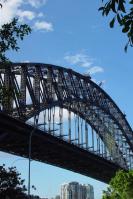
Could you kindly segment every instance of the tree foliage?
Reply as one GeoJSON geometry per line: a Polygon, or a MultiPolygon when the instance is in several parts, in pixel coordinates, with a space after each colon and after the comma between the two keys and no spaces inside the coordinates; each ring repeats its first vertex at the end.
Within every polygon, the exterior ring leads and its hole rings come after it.
{"type": "MultiPolygon", "coordinates": [[[[19,24],[18,20],[19,19],[15,18],[10,22],[2,25],[0,29],[0,67],[8,67],[9,62],[11,62],[6,56],[6,52],[9,50],[13,50],[17,51],[19,50],[18,43],[18,39],[23,40],[25,36],[31,33],[31,28],[26,24],[19,24]]],[[[0,103],[2,103],[3,99],[8,98],[10,100],[12,93],[12,91],[10,91],[7,89],[0,86],[0,103]]],[[[0,2],[0,8],[2,9],[3,5],[4,7],[4,2],[7,0],[3,0],[1,4],[0,2]]]]}
{"type": "Polygon", "coordinates": [[[115,177],[111,180],[108,188],[107,191],[104,191],[103,196],[103,198],[101,199],[133,199],[133,171],[129,171],[129,172],[124,171],[120,170],[122,171],[117,172],[115,177]]]}
{"type": "MultiPolygon", "coordinates": [[[[1,165],[3,166],[0,166],[0,199],[27,199],[29,198],[27,194],[26,193],[27,190],[25,185],[24,184],[24,180],[21,179],[21,175],[16,169],[16,167],[11,167],[7,169],[6,170],[5,165],[1,165]]],[[[30,198],[33,199],[41,199],[39,198],[41,197],[37,196],[30,195],[30,198]]],[[[35,190],[36,190],[34,186],[31,187],[35,190]]]]}
{"type": "Polygon", "coordinates": [[[110,22],[110,27],[113,28],[114,26],[115,21],[119,22],[118,23],[122,28],[122,32],[126,34],[128,38],[128,41],[126,45],[125,46],[125,50],[126,52],[129,45],[132,47],[133,47],[133,0],[129,0],[128,2],[124,0],[103,0],[101,1],[104,3],[102,7],[99,8],[99,11],[102,11],[102,15],[104,16],[108,16],[111,13],[113,13],[113,17],[110,22]],[[103,2],[105,1],[105,3],[103,2]]]}
{"type": "Polygon", "coordinates": [[[24,184],[24,180],[21,180],[20,175],[16,170],[16,169],[17,168],[13,167],[7,169],[6,170],[5,165],[1,166],[0,167],[0,198],[3,199],[9,198],[10,199],[28,199],[26,192],[26,188],[24,184]]]}
{"type": "MultiPolygon", "coordinates": [[[[1,28],[0,29],[0,62],[5,63],[9,61],[5,55],[8,50],[13,50],[17,51],[19,50],[18,43],[18,39],[23,40],[25,36],[31,33],[31,28],[26,24],[19,24],[18,20],[19,19],[15,18],[9,23],[3,24],[1,28]]],[[[3,6],[3,5],[1,2],[0,5],[1,10],[3,6]]],[[[4,3],[4,1],[2,2],[4,3]]]]}
{"type": "Polygon", "coordinates": [[[17,43],[17,39],[19,39],[23,40],[24,36],[29,34],[31,32],[31,28],[26,24],[20,24],[18,23],[18,19],[14,18],[12,22],[2,25],[1,29],[0,30],[0,62],[4,62],[9,60],[7,59],[5,54],[7,51],[11,49],[12,50],[18,51],[19,48],[17,43]]]}

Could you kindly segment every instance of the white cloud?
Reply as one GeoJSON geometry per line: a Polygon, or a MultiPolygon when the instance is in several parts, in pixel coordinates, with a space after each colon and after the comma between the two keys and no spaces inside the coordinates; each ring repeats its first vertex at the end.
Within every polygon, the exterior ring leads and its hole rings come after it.
{"type": "MultiPolygon", "coordinates": [[[[55,125],[57,122],[58,124],[60,120],[59,111],[60,110],[59,107],[55,107],[54,119],[55,125]]],[[[68,122],[68,110],[67,109],[63,109],[63,119],[62,117],[63,121],[64,122],[68,122]]],[[[39,119],[39,123],[43,124],[44,122],[44,112],[42,112],[44,111],[40,112],[39,119]]],[[[48,109],[46,109],[45,115],[46,113],[45,118],[45,122],[48,123],[48,109]]],[[[74,117],[74,113],[71,112],[71,119],[72,121],[74,117]]],[[[53,111],[51,108],[51,113],[53,116],[53,111]]],[[[33,118],[32,118],[30,119],[29,120],[29,121],[33,121],[33,118]]],[[[51,122],[52,124],[52,121],[51,122]]]]}
{"type": "Polygon", "coordinates": [[[30,63],[30,61],[28,60],[23,60],[25,61],[21,61],[21,63],[30,63]]]}
{"type": "MultiPolygon", "coordinates": [[[[57,106],[55,109],[55,118],[56,122],[59,122],[59,108],[57,106]]],[[[68,111],[65,109],[63,109],[63,120],[66,121],[68,120],[68,111]]]]}
{"type": "Polygon", "coordinates": [[[22,4],[23,2],[23,0],[7,0],[3,5],[2,9],[0,11],[0,26],[4,24],[4,23],[8,23],[9,22],[15,17],[16,17],[16,12],[17,14],[18,10],[22,4]]]}
{"type": "Polygon", "coordinates": [[[36,21],[33,27],[35,30],[42,30],[48,32],[53,31],[53,27],[52,23],[44,21],[36,21]]]}
{"type": "Polygon", "coordinates": [[[79,53],[75,55],[68,55],[64,57],[65,60],[69,62],[69,63],[74,65],[75,64],[76,64],[83,67],[90,67],[92,63],[92,61],[87,55],[82,53],[79,53]]]}
{"type": "Polygon", "coordinates": [[[36,13],[28,10],[21,11],[23,10],[18,10],[17,14],[19,18],[19,20],[23,22],[24,21],[28,19],[28,20],[32,20],[36,17],[36,13]]]}
{"type": "Polygon", "coordinates": [[[87,55],[83,53],[78,53],[74,55],[68,55],[63,58],[70,64],[73,65],[79,65],[77,66],[88,68],[86,72],[84,73],[87,74],[92,75],[100,72],[104,72],[104,69],[100,66],[95,66],[94,64],[94,60],[87,55]]]}
{"type": "Polygon", "coordinates": [[[94,67],[90,67],[87,71],[87,73],[89,73],[91,75],[101,72],[104,72],[103,68],[99,66],[92,66],[94,67]]]}
{"type": "Polygon", "coordinates": [[[32,7],[39,8],[41,6],[46,4],[47,0],[27,0],[27,4],[28,2],[32,7]]]}
{"type": "Polygon", "coordinates": [[[39,19],[40,18],[44,16],[45,15],[41,12],[39,13],[38,14],[39,19]]]}
{"type": "Polygon", "coordinates": [[[37,30],[43,30],[49,32],[49,31],[53,31],[53,26],[51,22],[47,22],[43,20],[44,16],[45,15],[41,12],[37,12],[39,11],[37,9],[41,6],[45,5],[47,0],[11,0],[7,0],[3,5],[2,9],[0,11],[0,28],[3,24],[11,22],[14,17],[16,17],[18,18],[20,22],[27,23],[27,19],[28,20],[30,24],[28,24],[32,26],[37,30]],[[27,10],[23,9],[23,5],[24,7],[27,4],[31,7],[27,10]],[[42,21],[38,21],[39,18],[42,18],[42,21]],[[32,7],[34,7],[34,11],[32,11],[32,7]]]}

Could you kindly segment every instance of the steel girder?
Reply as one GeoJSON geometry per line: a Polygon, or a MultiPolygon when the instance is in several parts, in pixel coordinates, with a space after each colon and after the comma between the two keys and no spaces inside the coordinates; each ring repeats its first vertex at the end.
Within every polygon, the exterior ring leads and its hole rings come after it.
{"type": "Polygon", "coordinates": [[[13,117],[18,118],[25,121],[45,109],[57,106],[66,108],[71,111],[75,113],[88,122],[91,127],[95,130],[101,139],[107,147],[109,152],[111,156],[111,161],[113,161],[125,169],[133,168],[133,133],[131,128],[129,124],[124,115],[115,103],[111,98],[104,90],[91,80],[91,78],[78,73],[70,69],[52,65],[48,64],[34,63],[13,63],[6,67],[2,66],[0,70],[0,84],[1,88],[4,88],[5,93],[1,99],[1,111],[13,117]],[[8,93],[8,96],[4,95],[8,93]]]}

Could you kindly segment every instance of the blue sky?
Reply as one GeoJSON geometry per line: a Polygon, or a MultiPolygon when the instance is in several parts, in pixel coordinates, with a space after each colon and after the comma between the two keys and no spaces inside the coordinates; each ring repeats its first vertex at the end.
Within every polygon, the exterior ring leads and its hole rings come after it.
{"type": "MultiPolygon", "coordinates": [[[[19,17],[20,22],[28,23],[32,28],[33,30],[31,35],[25,38],[24,42],[19,42],[20,50],[18,53],[12,52],[7,53],[11,60],[20,62],[24,61],[50,63],[59,65],[69,67],[81,73],[91,73],[92,79],[98,83],[103,82],[102,88],[111,96],[125,114],[131,126],[133,125],[133,110],[132,106],[133,98],[132,88],[133,82],[132,73],[133,75],[132,58],[132,48],[129,48],[127,53],[124,52],[124,46],[127,41],[125,35],[121,33],[121,28],[116,26],[114,29],[110,29],[108,24],[110,17],[106,18],[102,17],[98,10],[101,4],[101,0],[92,1],[84,0],[85,1],[79,0],[9,0],[5,5],[0,13],[0,25],[11,20],[14,17],[19,17]]],[[[45,196],[50,197],[54,196],[59,192],[59,188],[62,183],[72,181],[77,181],[81,183],[89,183],[93,185],[95,190],[95,199],[101,199],[101,190],[105,188],[105,184],[102,183],[87,177],[48,165],[32,161],[32,176],[31,183],[37,187],[37,191],[36,193],[43,197],[45,196]]],[[[28,171],[28,161],[21,158],[1,153],[0,156],[0,163],[6,163],[7,166],[16,166],[22,174],[23,178],[27,179],[28,171]]]]}

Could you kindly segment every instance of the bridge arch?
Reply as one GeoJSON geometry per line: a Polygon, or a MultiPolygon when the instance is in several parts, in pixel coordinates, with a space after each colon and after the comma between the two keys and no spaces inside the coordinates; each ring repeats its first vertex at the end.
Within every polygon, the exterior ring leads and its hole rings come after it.
{"type": "Polygon", "coordinates": [[[66,109],[73,112],[79,116],[87,122],[95,131],[99,135],[100,139],[104,142],[108,149],[113,161],[118,164],[125,169],[132,167],[133,161],[133,133],[131,128],[124,115],[115,103],[108,94],[88,77],[80,74],[70,69],[65,68],[48,64],[34,63],[14,63],[6,68],[0,69],[0,81],[1,87],[4,86],[7,90],[11,90],[12,94],[11,99],[1,103],[1,110],[6,113],[12,116],[20,119],[25,121],[29,119],[38,113],[46,109],[52,109],[52,107],[58,106],[66,109]]]}

